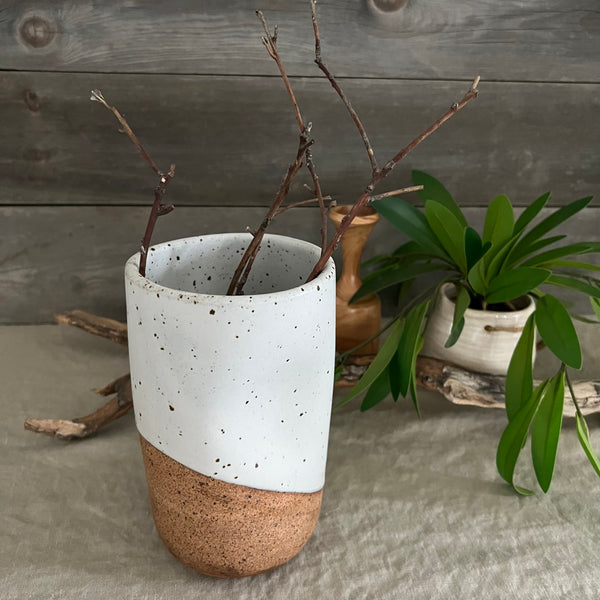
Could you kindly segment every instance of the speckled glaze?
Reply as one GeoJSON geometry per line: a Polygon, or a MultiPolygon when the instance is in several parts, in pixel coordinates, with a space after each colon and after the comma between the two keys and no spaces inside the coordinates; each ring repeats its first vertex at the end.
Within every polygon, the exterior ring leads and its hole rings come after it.
{"type": "MultiPolygon", "coordinates": [[[[333,382],[335,343],[335,268],[332,260],[317,279],[303,284],[321,250],[306,242],[276,235],[266,235],[242,296],[225,296],[231,276],[250,238],[248,234],[220,234],[178,240],[151,247],[145,277],[138,275],[139,254],[128,260],[125,270],[130,363],[136,424],[145,444],[159,451],[163,483],[155,473],[148,478],[155,521],[165,544],[184,562],[210,575],[233,576],[222,564],[234,561],[240,547],[275,544],[278,538],[264,540],[265,530],[254,513],[247,524],[243,515],[232,518],[245,524],[245,532],[253,530],[256,538],[224,540],[219,566],[206,567],[206,542],[198,535],[196,553],[203,554],[202,565],[177,549],[182,532],[164,525],[164,514],[171,523],[178,510],[185,521],[195,504],[189,496],[186,511],[177,505],[180,499],[164,491],[174,463],[185,469],[186,479],[199,480],[203,477],[229,485],[231,490],[250,488],[276,494],[279,499],[292,495],[301,505],[321,491],[324,483],[333,382]],[[170,528],[174,537],[168,542],[170,528]]],[[[261,561],[260,571],[277,566],[301,549],[317,521],[310,510],[308,525],[294,524],[303,534],[291,541],[294,553],[284,550],[271,555],[275,562],[261,561]]],[[[206,505],[205,486],[195,496],[197,507],[206,505]]],[[[219,531],[235,531],[236,524],[221,524],[219,531]]],[[[197,533],[203,529],[202,518],[192,526],[197,533]]]]}
{"type": "MultiPolygon", "coordinates": [[[[465,314],[465,325],[458,341],[450,348],[443,347],[450,333],[453,319],[455,291],[453,284],[445,284],[442,288],[434,310],[427,327],[422,354],[428,356],[451,362],[477,372],[505,375],[516,345],[529,316],[535,309],[534,301],[529,295],[516,300],[519,310],[506,312],[468,309],[465,314]]],[[[535,360],[535,345],[533,356],[535,360]]]]}

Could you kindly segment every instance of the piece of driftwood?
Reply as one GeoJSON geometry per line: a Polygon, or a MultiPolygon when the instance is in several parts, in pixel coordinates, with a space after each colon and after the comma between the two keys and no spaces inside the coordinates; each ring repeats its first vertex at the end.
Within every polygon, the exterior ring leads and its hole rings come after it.
{"type": "MultiPolygon", "coordinates": [[[[431,391],[437,391],[453,404],[478,406],[485,408],[504,408],[505,377],[469,371],[455,365],[421,355],[417,361],[416,372],[418,386],[431,391]]],[[[600,380],[574,382],[573,388],[581,411],[584,415],[600,411],[600,380]]],[[[345,366],[340,386],[353,386],[366,370],[373,357],[360,357],[360,360],[353,359],[351,364],[345,366]]],[[[566,388],[563,415],[567,417],[575,417],[576,412],[568,388],[566,388]]]]}
{"type": "Polygon", "coordinates": [[[114,395],[109,401],[91,414],[70,420],[60,419],[45,419],[27,418],[24,425],[27,430],[54,436],[61,439],[72,439],[89,437],[101,428],[125,415],[133,407],[130,376],[126,374],[113,381],[102,388],[93,391],[103,396],[114,395]]]}
{"type": "Polygon", "coordinates": [[[56,315],[55,319],[58,323],[77,327],[95,335],[107,338],[116,343],[127,346],[128,342],[127,331],[127,324],[111,319],[94,315],[80,310],[74,310],[56,315]]]}
{"type": "MultiPolygon", "coordinates": [[[[504,408],[505,377],[468,371],[457,366],[427,357],[418,357],[416,370],[418,386],[427,390],[437,391],[453,404],[477,406],[487,408],[504,408]]],[[[25,429],[65,439],[86,438],[127,413],[133,407],[130,376],[126,374],[94,392],[104,396],[114,395],[108,402],[90,415],[70,420],[62,419],[44,419],[28,418],[25,422],[25,429]]],[[[56,316],[57,323],[75,326],[123,345],[127,344],[127,325],[111,319],[107,319],[81,311],[71,311],[56,316]]],[[[584,415],[600,411],[600,380],[575,382],[573,387],[581,410],[584,415]]],[[[336,383],[336,387],[352,387],[365,372],[374,357],[368,356],[351,357],[345,366],[340,380],[336,383]]],[[[575,409],[568,388],[565,392],[564,416],[575,417],[575,409]]]]}

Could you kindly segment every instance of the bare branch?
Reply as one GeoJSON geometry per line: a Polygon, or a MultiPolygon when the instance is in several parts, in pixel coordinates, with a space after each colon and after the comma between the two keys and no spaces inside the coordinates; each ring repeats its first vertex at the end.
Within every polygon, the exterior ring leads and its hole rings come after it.
{"type": "Polygon", "coordinates": [[[327,210],[325,206],[324,200],[318,176],[312,160],[312,155],[309,148],[305,152],[307,168],[309,171],[312,178],[317,199],[320,211],[321,221],[320,233],[321,235],[321,256],[324,252],[327,245],[327,210]]]}
{"type": "Polygon", "coordinates": [[[351,209],[341,222],[335,234],[308,277],[307,281],[311,281],[321,272],[353,220],[370,201],[370,198],[375,187],[381,180],[387,176],[394,166],[449,119],[465,106],[478,95],[477,85],[480,79],[479,75],[474,81],[469,90],[458,103],[454,103],[446,112],[392,158],[384,167],[373,174],[369,183],[354,204],[351,209]]]}
{"type": "Polygon", "coordinates": [[[418,185],[416,186],[412,186],[390,191],[381,194],[375,195],[370,196],[369,203],[389,197],[396,196],[419,191],[425,187],[422,185],[418,185]]]}
{"type": "Polygon", "coordinates": [[[477,97],[479,91],[477,87],[480,80],[478,75],[468,91],[459,102],[453,103],[449,109],[439,118],[414,139],[404,148],[397,153],[385,166],[382,170],[379,180],[386,176],[394,167],[401,160],[449,119],[468,104],[472,100],[477,97]]]}
{"type": "Polygon", "coordinates": [[[159,169],[138,140],[133,131],[125,119],[116,108],[107,102],[100,90],[92,90],[90,100],[99,102],[112,112],[122,126],[123,130],[135,145],[156,174],[159,176],[159,184],[154,190],[154,198],[143,239],[141,243],[139,271],[140,275],[145,276],[148,249],[149,249],[152,234],[158,217],[167,214],[173,210],[173,205],[164,206],[162,202],[168,183],[174,176],[175,164],[171,164],[167,176],[159,169]]]}
{"type": "Polygon", "coordinates": [[[248,277],[251,268],[259,249],[266,230],[277,213],[288,192],[293,179],[302,166],[302,158],[305,152],[313,142],[307,139],[304,133],[301,132],[296,157],[294,163],[289,166],[278,192],[267,214],[244,253],[237,268],[227,291],[227,295],[240,295],[248,277]]]}
{"type": "Polygon", "coordinates": [[[302,165],[302,155],[305,155],[307,166],[313,180],[315,191],[321,212],[321,254],[325,250],[327,239],[327,213],[318,177],[314,165],[310,148],[314,141],[308,137],[312,126],[309,122],[307,126],[303,119],[294,93],[279,54],[277,43],[278,30],[276,26],[272,35],[262,11],[256,11],[257,15],[262,24],[266,36],[261,39],[270,56],[276,63],[292,105],[293,109],[300,131],[300,135],[297,155],[293,164],[289,166],[279,190],[266,216],[246,250],[235,272],[227,292],[228,296],[241,294],[259,249],[266,230],[275,216],[280,213],[281,206],[287,195],[292,181],[302,165]]]}
{"type": "Polygon", "coordinates": [[[320,37],[316,12],[316,0],[311,0],[311,7],[312,19],[315,43],[315,62],[319,68],[325,75],[336,92],[344,104],[356,126],[365,146],[371,166],[373,176],[378,170],[378,166],[371,143],[370,142],[365,129],[358,115],[333,75],[322,61],[321,56],[320,37]]]}
{"type": "MultiPolygon", "coordinates": [[[[318,198],[315,197],[313,198],[291,204],[281,208],[276,212],[275,216],[282,214],[291,209],[315,203],[318,203],[318,198]]],[[[328,195],[323,196],[323,200],[332,200],[332,197],[328,195]]]]}
{"type": "Polygon", "coordinates": [[[105,99],[101,91],[99,90],[92,90],[91,93],[90,100],[99,102],[112,112],[119,122],[123,129],[120,131],[128,135],[128,136],[155,173],[161,177],[164,175],[148,154],[127,122],[115,106],[110,105],[105,99]]]}

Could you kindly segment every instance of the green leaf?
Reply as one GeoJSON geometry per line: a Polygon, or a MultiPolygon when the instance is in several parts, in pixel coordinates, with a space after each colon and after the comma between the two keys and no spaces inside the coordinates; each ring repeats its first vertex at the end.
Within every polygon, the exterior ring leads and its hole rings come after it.
{"type": "Polygon", "coordinates": [[[590,302],[593,310],[599,320],[600,320],[600,301],[598,298],[590,297],[590,302]]]}
{"type": "Polygon", "coordinates": [[[426,273],[442,270],[446,270],[446,266],[434,263],[414,263],[406,266],[397,264],[382,268],[364,278],[362,285],[353,297],[349,301],[351,304],[367,296],[397,284],[402,283],[426,273]]]}
{"type": "Polygon", "coordinates": [[[529,224],[539,213],[546,204],[551,194],[547,192],[537,199],[523,211],[515,223],[513,233],[516,234],[524,230],[529,224]]]}
{"type": "Polygon", "coordinates": [[[456,287],[457,294],[456,295],[452,326],[450,334],[445,344],[446,349],[452,346],[457,342],[464,327],[465,321],[464,315],[466,310],[469,306],[471,299],[468,291],[464,286],[457,284],[456,287]]]}
{"type": "Polygon", "coordinates": [[[566,260],[556,260],[543,266],[546,268],[546,266],[554,268],[573,269],[585,270],[596,271],[600,271],[600,266],[586,262],[566,260]]]}
{"type": "Polygon", "coordinates": [[[414,185],[422,185],[425,187],[417,193],[424,205],[427,200],[433,200],[443,205],[450,211],[463,227],[467,227],[467,222],[459,206],[448,191],[439,180],[421,171],[412,170],[412,180],[414,185]]]}
{"type": "Polygon", "coordinates": [[[390,386],[389,365],[377,378],[370,386],[360,406],[360,411],[363,412],[373,407],[384,399],[389,395],[391,390],[390,386]]]}
{"type": "Polygon", "coordinates": [[[577,369],[581,368],[582,360],[581,349],[575,328],[568,312],[560,300],[546,293],[537,301],[536,312],[536,322],[539,334],[550,350],[562,362],[571,367],[577,369]]]}
{"type": "Polygon", "coordinates": [[[527,438],[528,432],[537,410],[543,393],[547,385],[547,381],[545,381],[534,390],[530,397],[509,422],[501,437],[497,450],[496,461],[498,472],[518,493],[526,495],[531,494],[531,491],[520,487],[514,484],[514,472],[518,458],[527,438]]]}
{"type": "Polygon", "coordinates": [[[425,215],[429,225],[446,252],[464,275],[467,271],[467,262],[465,252],[465,226],[460,223],[449,210],[439,203],[432,200],[428,200],[425,205],[425,215]]]}
{"type": "Polygon", "coordinates": [[[535,341],[535,312],[529,316],[511,358],[506,378],[505,389],[505,402],[506,410],[509,421],[513,419],[520,409],[531,396],[533,389],[533,375],[532,371],[533,355],[533,349],[535,341]]]}
{"type": "Polygon", "coordinates": [[[547,233],[573,216],[587,206],[593,198],[590,196],[573,202],[565,206],[560,208],[544,219],[536,226],[531,229],[527,234],[525,234],[519,243],[517,247],[527,247],[533,242],[541,238],[547,233]]]}
{"type": "Polygon", "coordinates": [[[565,234],[546,238],[544,238],[536,241],[527,246],[522,246],[520,242],[512,249],[507,261],[508,266],[514,265],[524,258],[537,252],[543,248],[553,244],[567,237],[565,234]]]}
{"type": "Polygon", "coordinates": [[[485,255],[469,270],[467,277],[468,282],[476,293],[482,296],[485,296],[487,292],[487,282],[485,276],[485,255]]]}
{"type": "Polygon", "coordinates": [[[583,416],[579,412],[576,415],[576,425],[578,438],[583,449],[598,476],[600,476],[600,462],[593,449],[591,443],[588,426],[583,416]]]}
{"type": "Polygon", "coordinates": [[[361,378],[348,394],[336,405],[336,408],[343,406],[369,387],[379,376],[386,368],[394,356],[404,328],[404,319],[398,319],[394,325],[390,334],[383,344],[375,358],[367,370],[361,378]]]}
{"type": "Polygon", "coordinates": [[[520,297],[547,280],[551,273],[550,270],[530,267],[518,267],[518,268],[505,271],[502,272],[489,283],[485,300],[489,303],[498,303],[507,302],[520,297]]]}
{"type": "Polygon", "coordinates": [[[418,401],[417,389],[416,374],[416,364],[418,355],[421,351],[424,343],[424,337],[421,332],[418,337],[411,365],[411,375],[409,389],[411,397],[416,412],[419,419],[421,416],[420,409],[418,401]]]}
{"type": "Polygon", "coordinates": [[[398,356],[398,352],[397,350],[390,363],[389,369],[389,373],[390,389],[392,397],[395,403],[397,401],[400,395],[401,384],[400,377],[399,361],[398,356]]]}
{"type": "Polygon", "coordinates": [[[371,204],[375,210],[402,232],[410,239],[418,243],[422,248],[438,257],[448,260],[448,256],[439,243],[430,227],[423,213],[402,198],[394,197],[390,197],[376,201],[371,204]]]}
{"type": "Polygon", "coordinates": [[[490,241],[493,247],[502,243],[512,237],[514,225],[514,216],[512,206],[507,196],[503,195],[499,195],[492,200],[487,209],[482,238],[484,242],[490,241]]]}
{"type": "Polygon", "coordinates": [[[566,276],[553,275],[547,279],[545,283],[561,287],[567,288],[584,293],[590,297],[600,298],[600,288],[566,276]]]}
{"type": "Polygon", "coordinates": [[[400,394],[406,398],[411,380],[414,376],[413,364],[418,353],[418,343],[423,322],[430,304],[430,299],[417,305],[410,311],[406,317],[406,323],[398,347],[398,351],[396,367],[398,369],[400,385],[400,394]]]}
{"type": "MultiPolygon", "coordinates": [[[[484,255],[483,243],[481,238],[475,229],[471,227],[467,227],[465,231],[465,251],[468,270],[484,255]]],[[[486,247],[489,248],[491,244],[486,247]]]]}
{"type": "Polygon", "coordinates": [[[550,486],[554,469],[563,415],[565,376],[563,368],[560,372],[550,379],[542,397],[539,407],[533,423],[531,442],[532,461],[538,482],[543,491],[547,492],[550,486]]]}
{"type": "Polygon", "coordinates": [[[583,254],[600,252],[600,243],[585,242],[583,243],[575,243],[550,250],[536,255],[524,261],[520,266],[534,266],[550,262],[553,262],[557,259],[567,256],[577,256],[583,254]]]}

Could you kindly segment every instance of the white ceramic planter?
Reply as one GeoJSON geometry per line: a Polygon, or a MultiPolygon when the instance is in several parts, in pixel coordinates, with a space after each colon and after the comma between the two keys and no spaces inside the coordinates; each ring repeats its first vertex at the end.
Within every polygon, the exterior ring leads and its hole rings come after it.
{"type": "MultiPolygon", "coordinates": [[[[191,543],[165,539],[167,526],[176,517],[172,505],[182,493],[186,499],[180,507],[182,515],[194,501],[202,511],[206,499],[197,495],[211,488],[220,495],[213,506],[222,512],[248,496],[247,489],[262,491],[264,501],[287,506],[286,510],[310,505],[311,518],[316,524],[315,503],[324,483],[333,381],[335,344],[335,267],[331,260],[322,274],[310,283],[303,283],[319,255],[319,249],[308,242],[267,234],[255,262],[243,296],[224,296],[228,283],[250,238],[247,234],[219,234],[173,241],[150,248],[146,278],[138,274],[139,254],[128,260],[125,270],[131,375],[136,423],[142,439],[149,485],[162,489],[180,484],[188,490],[174,489],[175,500],[150,489],[155,521],[163,539],[178,557],[200,571],[219,576],[244,575],[265,570],[290,558],[289,551],[257,562],[249,554],[260,552],[260,542],[247,536],[262,535],[265,553],[274,540],[259,527],[257,532],[240,534],[240,521],[250,526],[243,512],[229,514],[234,549],[225,550],[219,540],[228,533],[219,526],[213,531],[219,554],[230,554],[215,565],[207,559],[208,550],[197,551],[212,517],[196,525],[199,535],[192,559],[185,547],[191,543]],[[197,475],[202,475],[202,485],[194,492],[197,475]],[[240,544],[239,535],[249,538],[240,544]]],[[[294,542],[294,555],[308,539],[304,530],[301,539],[294,542]]],[[[277,511],[271,507],[267,522],[278,521],[277,511]]],[[[288,538],[293,534],[282,524],[288,538]]],[[[177,535],[187,537],[186,528],[177,535]]]]}
{"type": "Polygon", "coordinates": [[[454,363],[470,370],[486,373],[505,375],[516,345],[529,316],[536,308],[532,297],[525,296],[517,300],[517,310],[508,312],[468,309],[465,314],[465,324],[459,340],[449,348],[444,347],[452,328],[455,291],[453,284],[445,284],[442,288],[434,310],[427,327],[424,344],[421,354],[454,363]]]}

